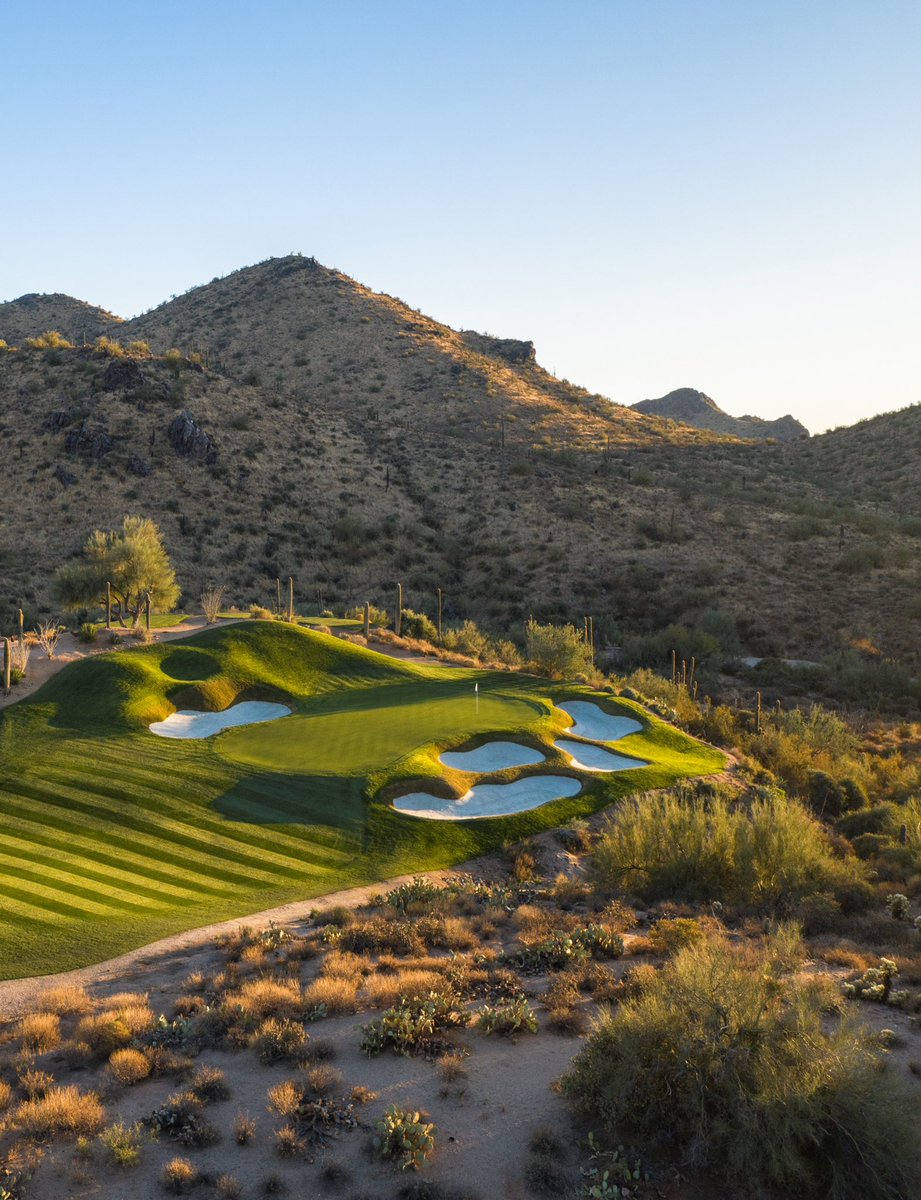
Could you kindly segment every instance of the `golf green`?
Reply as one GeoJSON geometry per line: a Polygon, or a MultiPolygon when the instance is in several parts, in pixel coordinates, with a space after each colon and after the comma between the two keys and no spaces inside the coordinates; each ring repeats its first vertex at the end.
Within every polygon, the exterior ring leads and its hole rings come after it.
{"type": "Polygon", "coordinates": [[[460,670],[398,661],[324,634],[276,622],[241,622],[212,628],[187,639],[95,655],[62,669],[31,697],[2,711],[0,724],[0,977],[8,978],[83,966],[176,931],[402,873],[447,866],[574,817],[586,815],[632,791],[722,769],[723,757],[628,702],[514,673],[460,670]],[[457,823],[419,821],[396,812],[387,798],[424,783],[460,795],[470,780],[438,762],[440,750],[498,734],[513,737],[543,751],[545,764],[498,773],[500,783],[537,769],[572,774],[585,783],[579,794],[515,816],[457,823]],[[618,744],[650,766],[604,778],[574,771],[552,742],[570,725],[554,700],[597,698],[614,712],[640,719],[644,728],[618,744]],[[294,714],[277,722],[232,729],[205,740],[167,740],[147,729],[177,709],[220,710],[245,699],[282,701],[294,714]]]}

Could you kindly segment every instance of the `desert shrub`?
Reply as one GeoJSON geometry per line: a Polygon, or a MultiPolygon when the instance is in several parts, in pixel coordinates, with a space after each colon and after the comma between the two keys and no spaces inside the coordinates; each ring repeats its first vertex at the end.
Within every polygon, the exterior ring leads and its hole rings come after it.
{"type": "Polygon", "coordinates": [[[275,620],[275,615],[268,609],[259,605],[253,605],[250,610],[250,618],[256,620],[275,620]]]}
{"type": "Polygon", "coordinates": [[[478,1013],[478,1028],[487,1035],[495,1033],[507,1036],[522,1032],[537,1033],[538,1025],[536,1016],[528,1001],[522,995],[498,1006],[484,1006],[478,1013]]]}
{"type": "Polygon", "coordinates": [[[305,1009],[308,1015],[322,1015],[355,1012],[357,1005],[357,996],[361,979],[338,976],[321,976],[306,987],[304,993],[305,1009]]]}
{"type": "Polygon", "coordinates": [[[28,1100],[19,1105],[13,1114],[13,1122],[17,1128],[36,1138],[45,1138],[53,1136],[71,1136],[95,1133],[103,1121],[104,1111],[98,1095],[92,1092],[81,1092],[74,1084],[49,1088],[41,1097],[28,1100]]]}
{"type": "Polygon", "coordinates": [[[399,1004],[401,1000],[418,998],[437,990],[443,981],[443,976],[435,971],[417,970],[410,970],[373,976],[366,981],[365,993],[371,1006],[388,1008],[399,1004]]]}
{"type": "Polygon", "coordinates": [[[288,1017],[301,1015],[305,1005],[299,981],[294,978],[266,977],[246,981],[238,990],[227,995],[226,1004],[228,1008],[237,1010],[246,1017],[255,1020],[261,1020],[267,1017],[288,1017]]]}
{"type": "Polygon", "coordinates": [[[234,1176],[228,1173],[224,1173],[219,1176],[215,1182],[215,1189],[216,1195],[224,1200],[240,1200],[243,1194],[243,1187],[239,1180],[234,1176]]]}
{"type": "Polygon", "coordinates": [[[165,1190],[177,1195],[183,1194],[191,1190],[200,1180],[199,1170],[187,1159],[176,1157],[163,1166],[160,1176],[160,1181],[165,1190]]]}
{"type": "Polygon", "coordinates": [[[202,1102],[190,1092],[173,1094],[144,1121],[160,1136],[167,1137],[189,1147],[202,1147],[212,1145],[221,1139],[218,1130],[202,1113],[202,1102]]]}
{"type": "Polygon", "coordinates": [[[425,1121],[422,1113],[391,1105],[376,1123],[377,1134],[375,1144],[378,1154],[385,1159],[399,1161],[402,1169],[420,1169],[431,1155],[435,1147],[436,1128],[433,1124],[425,1121]]]}
{"type": "Polygon", "coordinates": [[[564,1092],[574,1106],[609,1128],[650,1142],[670,1138],[689,1162],[705,1165],[727,1185],[749,1195],[765,1192],[895,1200],[917,1194],[921,1181],[921,1161],[911,1108],[896,1077],[880,1071],[877,1053],[847,1021],[826,1026],[824,998],[786,973],[792,948],[789,934],[760,948],[735,945],[713,936],[682,950],[635,995],[598,1017],[589,1040],[562,1081],[564,1092]]]}
{"type": "Polygon", "coordinates": [[[481,631],[473,621],[468,619],[460,626],[443,630],[443,644],[446,649],[480,659],[486,658],[489,654],[490,646],[488,635],[481,631]]]}
{"type": "Polygon", "coordinates": [[[457,996],[449,992],[432,993],[421,999],[406,999],[363,1027],[361,1048],[371,1056],[391,1047],[398,1054],[427,1053],[442,1049],[442,1033],[449,1028],[466,1026],[470,1016],[459,1006],[457,996]]]}
{"type": "MultiPolygon", "coordinates": [[[[384,628],[388,625],[390,620],[388,612],[371,604],[369,608],[370,625],[374,627],[384,628]]],[[[359,605],[351,608],[345,613],[346,617],[353,620],[364,621],[364,605],[359,605]]]]}
{"type": "Polygon", "coordinates": [[[385,902],[402,913],[406,912],[409,907],[417,904],[430,905],[447,890],[422,876],[416,876],[409,882],[401,884],[385,894],[385,902]]]}
{"type": "Polygon", "coordinates": [[[5,1081],[0,1080],[0,1112],[5,1111],[11,1103],[13,1092],[11,1085],[5,1081]]]}
{"type": "Polygon", "coordinates": [[[90,622],[85,622],[81,624],[78,635],[79,641],[82,643],[88,644],[96,642],[98,637],[99,627],[97,624],[90,622]]]}
{"type": "Polygon", "coordinates": [[[835,827],[838,832],[851,839],[867,833],[893,835],[897,832],[901,819],[899,807],[889,802],[872,807],[862,807],[846,813],[837,820],[835,827]]]}
{"type": "Polygon", "coordinates": [[[139,1050],[127,1047],[113,1052],[109,1059],[107,1070],[115,1081],[126,1086],[136,1083],[148,1077],[152,1070],[152,1064],[146,1055],[139,1050]]]}
{"type": "Polygon", "coordinates": [[[401,633],[407,637],[434,643],[437,639],[437,629],[434,623],[427,615],[403,608],[401,615],[401,633]]]}
{"type": "Polygon", "coordinates": [[[24,1049],[31,1052],[41,1054],[53,1049],[60,1043],[60,1021],[58,1015],[51,1013],[31,1013],[23,1017],[19,1024],[18,1031],[24,1049]]]}
{"type": "Polygon", "coordinates": [[[289,1019],[270,1018],[261,1025],[254,1035],[251,1043],[262,1063],[267,1064],[274,1062],[297,1060],[305,1055],[309,1036],[302,1025],[289,1019]]]}
{"type": "Polygon", "coordinates": [[[911,906],[909,898],[901,893],[890,893],[886,899],[886,907],[889,914],[894,920],[903,921],[907,920],[910,914],[911,906]]]}
{"type": "Polygon", "coordinates": [[[189,1086],[190,1093],[203,1103],[211,1103],[226,1100],[232,1094],[224,1073],[221,1069],[210,1065],[202,1065],[195,1072],[189,1086]]]}
{"type": "Polygon", "coordinates": [[[118,1014],[109,1013],[84,1016],[78,1023],[74,1036],[75,1042],[85,1044],[91,1056],[98,1060],[108,1059],[114,1051],[127,1046],[134,1036],[130,1027],[118,1014]]]}
{"type": "Polygon", "coordinates": [[[234,1139],[238,1145],[246,1145],[254,1138],[256,1131],[256,1121],[246,1112],[242,1110],[236,1114],[233,1127],[234,1133],[234,1139]]]}
{"type": "Polygon", "coordinates": [[[373,917],[342,928],[329,926],[324,933],[328,942],[342,950],[347,950],[357,953],[377,953],[388,952],[405,955],[419,954],[425,947],[420,933],[423,927],[420,921],[407,919],[394,920],[383,917],[373,917]]]}
{"type": "Polygon", "coordinates": [[[540,672],[555,678],[577,675],[591,669],[591,651],[584,639],[582,632],[571,625],[556,626],[551,624],[542,625],[531,619],[526,626],[525,658],[540,672]]]}
{"type": "Polygon", "coordinates": [[[307,1084],[316,1095],[323,1096],[341,1090],[344,1080],[343,1073],[329,1063],[320,1063],[309,1067],[306,1071],[307,1084]]]}
{"type": "Polygon", "coordinates": [[[695,918],[677,918],[664,918],[655,922],[649,930],[648,939],[655,953],[670,954],[703,938],[703,928],[695,918]]]}
{"type": "Polygon", "coordinates": [[[99,1140],[107,1151],[111,1162],[119,1167],[130,1167],[138,1164],[142,1147],[148,1139],[147,1132],[139,1122],[129,1126],[122,1122],[118,1122],[102,1130],[99,1135],[99,1140]]]}
{"type": "Polygon", "coordinates": [[[835,858],[826,831],[800,804],[774,791],[759,790],[748,804],[735,803],[725,795],[701,796],[693,786],[681,785],[668,792],[643,795],[623,802],[613,815],[593,851],[590,868],[594,882],[603,889],[633,891],[648,900],[679,899],[698,901],[715,900],[780,909],[801,897],[819,890],[837,894],[865,883],[863,869],[857,861],[835,858]]]}
{"type": "Polygon", "coordinates": [[[53,330],[48,330],[37,336],[25,339],[25,346],[32,349],[73,349],[73,344],[66,339],[60,332],[53,330]]]}
{"type": "Polygon", "coordinates": [[[21,1086],[29,1099],[42,1098],[55,1084],[54,1076],[47,1072],[35,1069],[20,1069],[19,1078],[21,1086]]]}

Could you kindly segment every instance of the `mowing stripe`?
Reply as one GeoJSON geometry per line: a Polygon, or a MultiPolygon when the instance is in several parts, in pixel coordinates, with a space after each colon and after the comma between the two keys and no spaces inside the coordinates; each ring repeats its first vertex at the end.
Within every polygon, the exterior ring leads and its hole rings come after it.
{"type": "Polygon", "coordinates": [[[53,894],[64,893],[73,897],[81,897],[86,900],[105,903],[106,899],[118,902],[126,908],[141,911],[160,909],[168,905],[165,897],[158,898],[154,896],[138,898],[136,894],[110,885],[88,886],[73,873],[59,868],[50,867],[42,871],[32,870],[21,860],[0,852],[0,864],[6,879],[18,879],[47,888],[53,894]]]}

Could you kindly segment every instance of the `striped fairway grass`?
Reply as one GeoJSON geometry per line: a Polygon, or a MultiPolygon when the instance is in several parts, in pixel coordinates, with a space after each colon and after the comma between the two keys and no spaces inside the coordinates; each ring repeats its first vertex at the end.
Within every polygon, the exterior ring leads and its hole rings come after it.
{"type": "Polygon", "coordinates": [[[586,693],[520,675],[401,663],[328,636],[269,621],[216,627],[186,640],[98,655],[63,669],[33,696],[0,714],[0,979],[57,971],[99,961],[173,932],[407,872],[448,866],[512,840],[594,810],[627,792],[721,769],[723,756],[644,714],[645,729],[618,746],[651,764],[626,775],[589,779],[582,794],[515,817],[475,822],[426,822],[403,816],[377,798],[402,782],[439,779],[457,793],[466,787],[464,777],[437,762],[441,749],[495,733],[516,736],[542,748],[552,770],[569,770],[551,743],[568,722],[550,699],[586,693]],[[179,707],[221,707],[241,698],[283,699],[295,714],[278,722],[235,729],[203,741],[172,741],[152,736],[145,727],[179,707]]]}

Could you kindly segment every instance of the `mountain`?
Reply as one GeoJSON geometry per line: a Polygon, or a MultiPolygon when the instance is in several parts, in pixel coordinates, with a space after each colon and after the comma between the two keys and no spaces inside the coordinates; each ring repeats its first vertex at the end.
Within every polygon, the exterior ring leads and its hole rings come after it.
{"type": "Polygon", "coordinates": [[[46,294],[30,293],[10,302],[0,303],[0,338],[10,345],[19,345],[24,339],[54,329],[76,345],[91,342],[101,335],[119,336],[122,319],[100,308],[61,293],[46,294]]]}
{"type": "MultiPolygon", "coordinates": [[[[47,329],[49,308],[13,301],[0,312],[21,348],[0,354],[0,437],[6,456],[0,479],[0,628],[21,601],[32,618],[55,613],[49,584],[55,567],[77,551],[91,528],[116,526],[127,512],[151,515],[160,525],[190,606],[206,583],[224,583],[230,603],[270,602],[276,577],[292,574],[305,609],[370,601],[392,609],[396,581],[403,582],[409,607],[432,612],[436,587],[445,589],[448,620],[470,617],[500,631],[534,617],[578,622],[591,612],[605,641],[617,645],[676,623],[717,631],[720,644],[758,655],[811,658],[859,641],[912,661],[915,656],[921,495],[898,486],[883,500],[870,473],[885,473],[886,423],[792,443],[747,442],[614,404],[544,371],[530,342],[452,329],[307,258],[293,256],[237,271],[118,326],[118,347],[28,348],[23,338],[47,329]],[[874,456],[864,467],[858,448],[869,433],[874,456]]],[[[891,417],[906,447],[920,410],[891,417]]],[[[79,312],[79,302],[54,298],[60,312],[79,312]]]]}
{"type": "Polygon", "coordinates": [[[635,411],[665,418],[696,428],[709,430],[745,439],[773,439],[785,441],[808,437],[810,432],[790,414],[772,421],[753,416],[734,417],[725,412],[706,394],[691,388],[679,388],[660,398],[641,401],[632,406],[635,411]]]}

